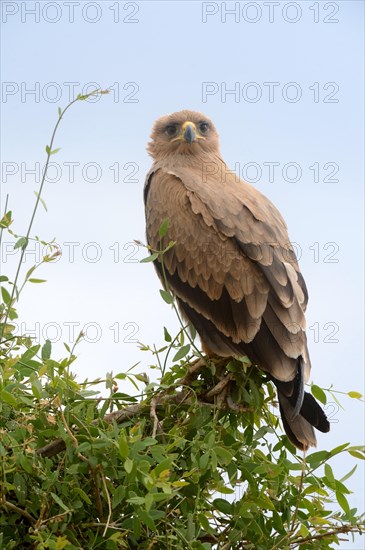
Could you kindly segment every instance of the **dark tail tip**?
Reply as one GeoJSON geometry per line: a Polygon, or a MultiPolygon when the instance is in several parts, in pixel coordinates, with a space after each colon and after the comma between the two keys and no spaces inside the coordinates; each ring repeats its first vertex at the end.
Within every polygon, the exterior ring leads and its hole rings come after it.
{"type": "Polygon", "coordinates": [[[309,423],[321,432],[326,433],[330,431],[330,424],[325,413],[321,407],[312,395],[305,392],[302,406],[300,410],[300,415],[304,417],[309,423]]]}
{"type": "Polygon", "coordinates": [[[293,444],[300,449],[305,451],[312,446],[316,447],[316,437],[313,427],[326,434],[330,429],[330,424],[323,410],[311,394],[305,392],[301,409],[299,414],[295,414],[295,408],[286,396],[278,389],[278,394],[280,406],[280,410],[284,429],[288,437],[293,444]]]}

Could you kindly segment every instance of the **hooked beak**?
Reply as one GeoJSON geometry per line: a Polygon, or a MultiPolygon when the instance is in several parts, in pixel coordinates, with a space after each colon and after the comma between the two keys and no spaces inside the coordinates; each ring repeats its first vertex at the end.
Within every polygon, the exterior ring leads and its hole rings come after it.
{"type": "Polygon", "coordinates": [[[182,124],[181,131],[178,136],[171,141],[181,141],[185,142],[190,145],[194,142],[200,139],[205,140],[205,137],[200,135],[193,121],[187,121],[182,124]]]}
{"type": "Polygon", "coordinates": [[[196,129],[195,125],[191,122],[187,121],[182,125],[183,138],[189,145],[195,141],[196,139],[196,129]]]}

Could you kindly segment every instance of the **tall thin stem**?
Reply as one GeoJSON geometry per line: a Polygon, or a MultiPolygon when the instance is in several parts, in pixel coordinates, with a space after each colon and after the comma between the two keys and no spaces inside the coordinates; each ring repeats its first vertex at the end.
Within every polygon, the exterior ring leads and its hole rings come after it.
{"type": "Polygon", "coordinates": [[[72,105],[78,101],[87,99],[89,97],[100,93],[104,94],[109,92],[106,90],[95,90],[87,95],[79,95],[64,108],[63,111],[59,111],[59,117],[52,133],[50,144],[46,147],[47,157],[43,173],[41,182],[31,217],[28,227],[23,246],[21,248],[21,252],[16,272],[12,290],[6,311],[4,323],[2,324],[1,338],[3,338],[4,331],[9,315],[10,309],[13,303],[14,297],[17,292],[17,285],[26,248],[27,248],[30,234],[41,197],[49,165],[50,157],[53,153],[52,149],[56,133],[62,118],[66,112],[72,105]]]}

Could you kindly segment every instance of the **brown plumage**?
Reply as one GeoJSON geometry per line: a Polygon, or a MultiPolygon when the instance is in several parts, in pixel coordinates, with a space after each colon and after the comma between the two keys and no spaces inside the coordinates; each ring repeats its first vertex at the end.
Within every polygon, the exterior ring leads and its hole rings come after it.
{"type": "MultiPolygon", "coordinates": [[[[161,247],[159,229],[164,219],[169,219],[168,231],[161,245],[175,240],[175,246],[164,255],[164,266],[169,287],[176,296],[181,312],[194,325],[200,336],[205,351],[224,357],[247,355],[253,363],[267,372],[277,387],[282,418],[287,435],[295,445],[302,449],[317,445],[313,426],[324,432],[329,431],[329,424],[322,409],[310,394],[304,392],[304,382],[309,379],[310,365],[305,330],[305,312],[308,299],[307,289],[289,239],[285,222],[277,209],[265,196],[231,172],[220,157],[218,135],[212,122],[202,113],[186,110],[159,118],[154,125],[148,150],[155,162],[147,176],[144,193],[148,244],[155,250],[161,247]]],[[[157,260],[155,266],[162,280],[161,265],[157,260]]]]}

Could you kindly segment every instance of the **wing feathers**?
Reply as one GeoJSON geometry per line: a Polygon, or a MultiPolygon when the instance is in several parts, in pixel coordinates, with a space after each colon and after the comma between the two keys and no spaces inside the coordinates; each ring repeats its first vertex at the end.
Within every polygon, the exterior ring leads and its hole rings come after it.
{"type": "MultiPolygon", "coordinates": [[[[214,331],[222,336],[209,336],[214,345],[223,348],[216,353],[224,354],[224,350],[242,355],[246,353],[264,369],[280,380],[289,380],[295,376],[296,368],[295,360],[299,355],[308,356],[306,350],[304,309],[307,301],[306,289],[295,258],[288,256],[288,237],[285,224],[275,207],[265,198],[247,184],[230,181],[223,198],[222,184],[216,181],[203,184],[201,174],[195,173],[193,167],[167,172],[160,168],[149,176],[148,191],[146,197],[146,213],[148,241],[153,249],[159,249],[173,239],[175,246],[164,255],[164,263],[169,285],[179,299],[184,313],[194,311],[201,327],[200,334],[214,331]],[[165,218],[169,219],[168,233],[160,243],[159,228],[165,218]]],[[[307,360],[306,371],[310,368],[307,360]]]]}

